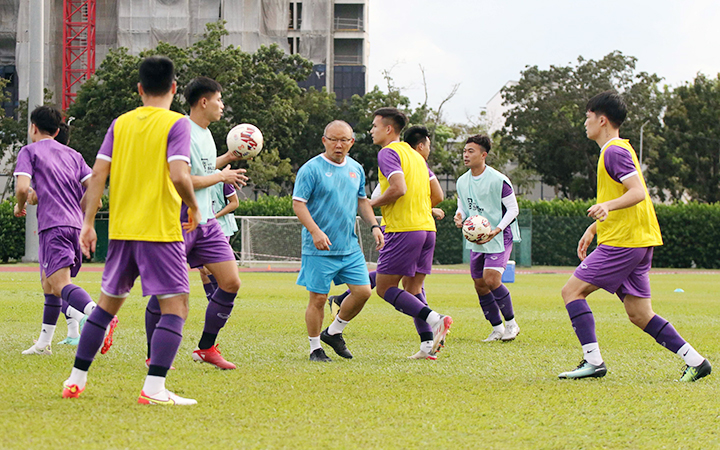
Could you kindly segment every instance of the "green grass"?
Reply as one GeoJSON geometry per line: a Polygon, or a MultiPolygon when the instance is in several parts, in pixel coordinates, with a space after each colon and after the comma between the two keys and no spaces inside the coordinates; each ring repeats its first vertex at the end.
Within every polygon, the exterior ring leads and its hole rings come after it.
{"type": "MultiPolygon", "coordinates": [[[[432,275],[425,283],[430,303],[437,311],[454,316],[455,322],[446,348],[436,362],[406,360],[419,345],[411,321],[375,296],[346,330],[345,337],[356,359],[347,361],[335,356],[333,364],[310,363],[303,316],[308,294],[294,283],[295,274],[244,273],[241,293],[231,320],[218,339],[225,357],[239,365],[236,371],[221,371],[192,362],[190,355],[200,336],[206,302],[196,273],[192,274],[191,312],[168,388],[199,401],[197,406],[167,408],[142,406],[135,403],[145,375],[144,303],[137,285],[122,311],[113,349],[93,363],[86,392],[77,401],[60,399],[61,384],[70,372],[75,350],[54,344],[52,357],[23,357],[20,353],[37,337],[43,304],[37,273],[0,273],[0,372],[4,388],[0,397],[1,448],[201,448],[404,449],[427,448],[466,449],[482,448],[527,449],[605,448],[610,449],[695,449],[720,448],[718,374],[691,385],[675,382],[684,367],[683,362],[628,322],[620,301],[603,291],[590,297],[598,328],[598,337],[609,372],[603,380],[557,380],[556,375],[576,365],[582,356],[558,292],[569,275],[522,274],[510,285],[521,333],[515,342],[483,344],[490,329],[480,310],[468,275],[432,275]]],[[[651,275],[655,311],[672,322],[684,337],[720,369],[720,306],[717,274],[651,275]]],[[[97,298],[101,273],[81,273],[77,282],[97,298]]],[[[54,341],[64,339],[65,327],[61,317],[54,341]]]]}

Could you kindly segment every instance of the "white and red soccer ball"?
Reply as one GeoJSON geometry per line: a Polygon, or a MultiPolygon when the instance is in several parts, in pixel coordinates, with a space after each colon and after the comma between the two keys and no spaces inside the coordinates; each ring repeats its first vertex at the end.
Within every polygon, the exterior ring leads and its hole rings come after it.
{"type": "Polygon", "coordinates": [[[242,159],[249,159],[258,155],[263,147],[263,136],[260,130],[255,125],[244,123],[238,125],[231,129],[227,136],[226,140],[229,151],[242,159]]]}
{"type": "Polygon", "coordinates": [[[462,231],[465,238],[472,243],[478,243],[486,239],[492,231],[492,228],[489,222],[485,217],[479,215],[475,215],[466,219],[463,224],[462,231]]]}

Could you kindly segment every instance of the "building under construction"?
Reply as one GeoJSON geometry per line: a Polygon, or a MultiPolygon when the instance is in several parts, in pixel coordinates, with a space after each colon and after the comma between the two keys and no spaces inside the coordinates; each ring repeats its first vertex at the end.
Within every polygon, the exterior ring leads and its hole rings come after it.
{"type": "Polygon", "coordinates": [[[314,63],[313,74],[301,86],[328,87],[340,100],[366,93],[368,50],[367,16],[369,0],[306,0],[300,1],[278,0],[0,0],[0,75],[10,81],[6,88],[12,100],[2,106],[11,111],[19,100],[28,97],[29,45],[29,22],[40,18],[29,17],[30,1],[43,1],[45,22],[44,73],[45,87],[53,92],[55,100],[65,108],[72,102],[79,87],[97,68],[110,49],[126,46],[133,55],[154,47],[161,41],[180,46],[188,46],[200,39],[207,23],[224,20],[229,34],[223,38],[223,44],[237,46],[248,52],[254,52],[262,45],[277,44],[289,54],[298,53],[314,63]]]}

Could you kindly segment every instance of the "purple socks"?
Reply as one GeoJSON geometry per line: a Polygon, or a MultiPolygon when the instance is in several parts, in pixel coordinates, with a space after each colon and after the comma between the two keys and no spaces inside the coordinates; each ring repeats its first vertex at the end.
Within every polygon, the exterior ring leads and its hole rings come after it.
{"type": "Polygon", "coordinates": [[[484,295],[478,295],[480,305],[482,309],[486,319],[490,322],[492,326],[496,326],[502,324],[502,319],[500,314],[500,310],[494,296],[492,292],[484,295]]]}
{"type": "Polygon", "coordinates": [[[184,324],[184,320],[179,316],[171,314],[165,314],[160,317],[151,341],[151,357],[149,367],[148,375],[165,377],[174,360],[182,340],[182,332],[184,324]]]}
{"type": "MultiPolygon", "coordinates": [[[[414,323],[421,342],[433,340],[433,335],[432,328],[426,321],[419,318],[420,317],[414,317],[414,323]]],[[[424,293],[414,295],[427,307],[427,302],[425,298],[424,293]]]]}
{"type": "Polygon", "coordinates": [[[505,285],[501,284],[498,288],[492,291],[492,293],[500,311],[501,311],[502,315],[506,321],[512,320],[514,318],[514,314],[511,296],[509,291],[505,285]]]}
{"type": "Polygon", "coordinates": [[[403,290],[396,287],[392,287],[387,289],[384,296],[384,300],[391,304],[397,310],[412,317],[419,317],[424,320],[427,316],[430,310],[419,298],[403,290]],[[424,317],[420,314],[423,309],[427,309],[428,310],[424,317]]]}
{"type": "Polygon", "coordinates": [[[230,293],[218,288],[213,294],[206,310],[205,323],[202,335],[198,345],[198,349],[205,350],[211,348],[215,343],[217,335],[227,322],[231,314],[234,304],[234,300],[238,294],[230,293]]]}
{"type": "Polygon", "coordinates": [[[58,297],[51,294],[45,294],[45,300],[43,312],[43,316],[42,323],[48,325],[56,325],[61,311],[62,305],[62,300],[58,297]]]}
{"type": "Polygon", "coordinates": [[[145,315],[145,323],[148,354],[147,352],[148,359],[151,355],[151,346],[152,338],[158,323],[161,317],[161,309],[157,297],[153,295],[150,298],[147,305],[145,315]]]}
{"type": "Polygon", "coordinates": [[[74,367],[80,370],[87,371],[103,343],[105,336],[105,331],[112,320],[114,316],[97,306],[88,318],[82,332],[77,350],[74,367]]]}
{"type": "Polygon", "coordinates": [[[66,301],[72,307],[81,312],[85,312],[85,307],[92,302],[92,299],[88,293],[80,287],[72,284],[69,284],[62,289],[62,300],[66,301]]]}
{"type": "Polygon", "coordinates": [[[678,351],[686,342],[669,322],[658,315],[655,315],[649,322],[645,328],[644,331],[654,338],[656,342],[676,354],[678,351]]]}
{"type": "Polygon", "coordinates": [[[567,304],[566,307],[575,332],[582,346],[583,345],[597,342],[595,330],[595,321],[591,310],[585,299],[577,299],[567,304]]]}

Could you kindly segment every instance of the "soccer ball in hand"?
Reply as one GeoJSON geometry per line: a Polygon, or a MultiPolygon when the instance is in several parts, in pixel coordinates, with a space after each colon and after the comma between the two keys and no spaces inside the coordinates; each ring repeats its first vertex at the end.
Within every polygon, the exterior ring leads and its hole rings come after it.
{"type": "Polygon", "coordinates": [[[476,215],[466,219],[463,224],[462,231],[465,238],[472,243],[477,243],[485,240],[492,230],[490,223],[484,216],[476,215]]]}
{"type": "Polygon", "coordinates": [[[256,126],[249,124],[239,124],[230,130],[226,139],[228,148],[234,155],[244,159],[249,159],[258,155],[263,147],[263,136],[261,132],[256,126]]]}

